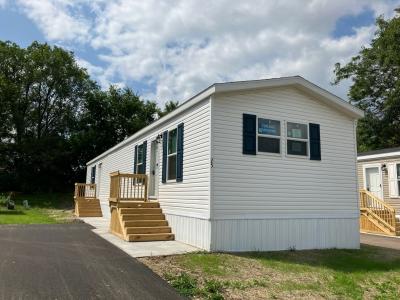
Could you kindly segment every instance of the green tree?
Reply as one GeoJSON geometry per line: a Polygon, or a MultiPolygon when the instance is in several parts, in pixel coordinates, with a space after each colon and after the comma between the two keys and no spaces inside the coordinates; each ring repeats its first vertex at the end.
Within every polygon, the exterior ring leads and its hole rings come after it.
{"type": "Polygon", "coordinates": [[[88,94],[83,107],[79,122],[80,130],[75,132],[72,138],[79,168],[84,171],[86,162],[95,157],[154,121],[159,111],[156,103],[149,101],[146,102],[141,100],[138,95],[128,88],[122,89],[111,86],[107,91],[96,90],[88,94]]]}
{"type": "Polygon", "coordinates": [[[164,108],[163,110],[159,112],[159,116],[161,117],[166,115],[174,110],[179,106],[179,102],[177,101],[167,101],[165,104],[164,108]]]}
{"type": "Polygon", "coordinates": [[[112,86],[107,90],[101,90],[96,83],[92,81],[86,71],[77,64],[73,54],[58,47],[36,42],[23,49],[13,42],[0,42],[0,191],[12,189],[26,191],[71,189],[74,181],[82,181],[85,177],[86,162],[153,122],[158,116],[168,113],[178,106],[178,102],[168,102],[162,111],[154,101],[144,101],[128,87],[123,89],[112,86]]]}
{"type": "Polygon", "coordinates": [[[82,107],[83,101],[88,90],[95,88],[95,84],[90,80],[86,71],[77,65],[72,53],[66,51],[61,48],[35,42],[25,49],[11,42],[0,42],[0,70],[1,130],[0,164],[7,175],[13,179],[17,189],[30,190],[38,187],[52,189],[62,183],[66,185],[71,183],[71,150],[68,140],[76,125],[77,117],[82,107]]]}
{"type": "Polygon", "coordinates": [[[336,77],[334,83],[337,84],[345,79],[352,79],[352,84],[348,94],[351,102],[365,111],[365,117],[358,122],[358,147],[359,151],[364,151],[388,147],[400,146],[400,18],[397,16],[389,20],[385,20],[382,16],[376,19],[377,29],[369,47],[362,48],[358,55],[352,58],[349,63],[343,66],[339,63],[336,64],[334,72],[336,77]]]}

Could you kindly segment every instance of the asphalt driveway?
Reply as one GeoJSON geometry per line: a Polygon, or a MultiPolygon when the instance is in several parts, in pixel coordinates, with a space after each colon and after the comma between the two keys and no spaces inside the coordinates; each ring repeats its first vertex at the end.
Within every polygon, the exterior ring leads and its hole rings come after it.
{"type": "Polygon", "coordinates": [[[75,224],[39,225],[6,225],[0,226],[0,299],[128,299],[181,299],[175,291],[164,281],[147,267],[92,232],[89,224],[75,224]]]}

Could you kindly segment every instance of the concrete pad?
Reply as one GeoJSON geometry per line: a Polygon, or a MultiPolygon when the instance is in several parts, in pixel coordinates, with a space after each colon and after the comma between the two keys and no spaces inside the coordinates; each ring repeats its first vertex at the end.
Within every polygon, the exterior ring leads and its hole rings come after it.
{"type": "Polygon", "coordinates": [[[360,236],[360,240],[362,244],[366,244],[379,247],[388,248],[396,250],[400,250],[400,237],[396,236],[388,236],[373,234],[361,233],[360,236]]]}
{"type": "Polygon", "coordinates": [[[109,232],[109,219],[101,217],[89,217],[87,218],[80,218],[80,219],[94,227],[93,232],[122,250],[131,256],[137,258],[137,257],[158,256],[162,256],[182,254],[186,253],[202,251],[202,249],[177,241],[163,241],[141,242],[127,242],[114,235],[109,232]]]}

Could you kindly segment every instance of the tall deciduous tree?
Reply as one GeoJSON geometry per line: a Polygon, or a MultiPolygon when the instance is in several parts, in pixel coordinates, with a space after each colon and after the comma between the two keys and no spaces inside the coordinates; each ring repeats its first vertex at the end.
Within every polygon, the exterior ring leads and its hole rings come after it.
{"type": "Polygon", "coordinates": [[[173,110],[178,106],[176,102],[168,102],[164,110],[159,109],[155,102],[141,100],[130,88],[121,89],[112,86],[106,91],[101,90],[89,77],[86,71],[76,63],[73,53],[66,51],[61,48],[35,42],[24,50],[14,43],[0,41],[0,191],[11,189],[27,191],[71,189],[74,181],[84,180],[85,163],[91,159],[154,121],[157,117],[173,110]]]}
{"type": "Polygon", "coordinates": [[[154,121],[159,112],[159,108],[155,102],[147,101],[142,101],[130,88],[121,89],[112,86],[106,91],[95,90],[87,95],[80,117],[79,125],[80,129],[73,134],[72,139],[76,153],[77,161],[83,170],[86,162],[123,140],[154,121]]]}
{"type": "Polygon", "coordinates": [[[19,189],[29,190],[39,186],[45,186],[51,189],[58,186],[60,182],[70,183],[71,177],[71,151],[68,139],[70,135],[75,129],[77,118],[87,91],[92,89],[96,86],[89,78],[87,72],[76,63],[73,54],[58,47],[53,47],[35,42],[24,50],[12,42],[0,42],[0,82],[1,116],[3,122],[0,126],[1,138],[1,164],[9,176],[13,177],[19,189]]]}
{"type": "Polygon", "coordinates": [[[366,115],[358,124],[358,147],[359,151],[363,151],[389,147],[400,146],[400,19],[398,16],[387,21],[381,16],[376,20],[377,30],[373,39],[369,47],[362,48],[358,55],[352,58],[350,62],[343,66],[338,63],[335,65],[336,84],[345,79],[351,78],[352,82],[349,93],[350,101],[365,111],[366,115]]]}

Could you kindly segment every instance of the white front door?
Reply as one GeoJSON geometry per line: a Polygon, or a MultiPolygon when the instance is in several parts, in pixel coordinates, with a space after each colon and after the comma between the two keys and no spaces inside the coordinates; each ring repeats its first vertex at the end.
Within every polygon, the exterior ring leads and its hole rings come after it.
{"type": "Polygon", "coordinates": [[[376,196],[381,199],[383,198],[382,191],[382,184],[381,179],[380,168],[378,167],[368,167],[366,168],[365,169],[365,175],[366,179],[365,184],[366,184],[365,188],[376,196]]]}
{"type": "Polygon", "coordinates": [[[149,191],[149,197],[153,198],[157,198],[158,196],[159,171],[158,169],[159,163],[158,152],[159,154],[159,143],[155,140],[151,142],[151,147],[150,166],[150,170],[149,191]]]}

